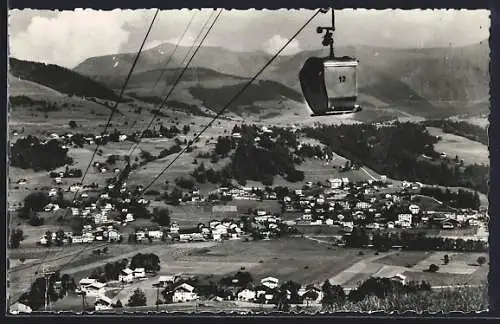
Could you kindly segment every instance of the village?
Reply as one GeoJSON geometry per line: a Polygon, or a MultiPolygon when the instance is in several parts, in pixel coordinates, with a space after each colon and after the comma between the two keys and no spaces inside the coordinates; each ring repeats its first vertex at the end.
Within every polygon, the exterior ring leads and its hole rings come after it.
{"type": "MultiPolygon", "coordinates": [[[[173,241],[177,240],[183,242],[209,240],[220,241],[224,239],[241,239],[252,233],[257,233],[261,239],[275,238],[282,229],[329,226],[339,228],[339,234],[349,235],[355,227],[362,227],[368,230],[389,230],[393,229],[416,230],[440,229],[445,230],[458,230],[464,228],[486,228],[487,220],[485,213],[476,210],[447,208],[440,202],[433,198],[420,195],[420,185],[403,182],[400,188],[396,188],[385,180],[369,181],[353,184],[347,178],[327,179],[326,185],[319,186],[311,183],[305,183],[304,188],[285,193],[281,187],[277,192],[270,188],[236,188],[220,187],[207,198],[200,195],[199,190],[193,190],[190,194],[191,200],[179,203],[184,204],[212,206],[213,219],[205,224],[201,223],[194,228],[181,228],[174,222],[168,226],[157,226],[153,228],[137,228],[132,238],[128,237],[128,242],[173,241]],[[266,210],[241,211],[229,202],[238,200],[252,200],[256,201],[271,200],[281,205],[282,213],[273,214],[266,210]],[[227,202],[220,206],[220,199],[227,202]]],[[[122,242],[123,238],[120,228],[133,226],[135,218],[132,209],[139,207],[147,208],[151,201],[140,197],[141,187],[130,192],[124,183],[119,191],[123,194],[121,198],[110,198],[108,191],[113,189],[113,185],[109,185],[105,191],[98,196],[96,201],[84,207],[70,207],[72,217],[79,217],[85,220],[81,233],[64,232],[63,243],[68,244],[90,243],[95,241],[122,242]]],[[[56,211],[60,207],[55,203],[50,203],[45,207],[45,211],[56,211]]],[[[42,235],[39,245],[49,245],[50,238],[42,235]]],[[[49,197],[55,197],[58,189],[53,187],[49,192],[49,197]]],[[[68,192],[74,192],[81,189],[71,185],[68,192]]],[[[79,197],[88,198],[88,194],[82,193],[79,197]]],[[[487,236],[479,236],[479,240],[486,240],[487,236]]],[[[51,238],[56,240],[56,231],[51,238]]]]}

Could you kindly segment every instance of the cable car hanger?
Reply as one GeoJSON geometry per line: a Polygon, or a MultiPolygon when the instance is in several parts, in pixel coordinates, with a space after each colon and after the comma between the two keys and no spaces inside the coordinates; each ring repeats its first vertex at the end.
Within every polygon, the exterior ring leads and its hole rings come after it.
{"type": "MultiPolygon", "coordinates": [[[[353,57],[346,56],[340,57],[335,57],[333,32],[335,31],[335,17],[334,10],[332,7],[331,11],[332,25],[328,27],[317,27],[317,33],[320,34],[324,33],[323,37],[322,46],[329,46],[329,56],[321,58],[317,57],[311,57],[306,60],[299,74],[300,82],[303,94],[308,106],[313,113],[311,116],[321,116],[345,114],[351,114],[361,111],[361,108],[357,102],[357,83],[356,74],[358,65],[358,61],[353,57]]],[[[329,9],[321,9],[321,13],[327,13],[329,9]]]]}

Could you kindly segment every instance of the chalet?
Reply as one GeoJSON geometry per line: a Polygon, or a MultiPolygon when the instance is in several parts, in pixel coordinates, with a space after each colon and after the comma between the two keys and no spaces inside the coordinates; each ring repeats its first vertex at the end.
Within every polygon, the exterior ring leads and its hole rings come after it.
{"type": "Polygon", "coordinates": [[[178,224],[174,223],[172,223],[170,227],[170,232],[173,233],[178,233],[180,228],[179,228],[178,224]]]}
{"type": "Polygon", "coordinates": [[[299,289],[298,294],[301,297],[307,302],[320,302],[323,298],[323,293],[321,289],[317,287],[311,286],[307,287],[306,287],[299,289]]]}
{"type": "Polygon", "coordinates": [[[103,295],[98,297],[97,298],[94,304],[95,308],[96,311],[105,310],[109,310],[113,309],[113,306],[114,304],[111,298],[108,297],[103,295]]]}
{"type": "Polygon", "coordinates": [[[161,287],[165,287],[170,283],[174,283],[176,280],[176,276],[174,275],[163,275],[158,278],[158,285],[163,286],[161,287]]]}
{"type": "Polygon", "coordinates": [[[146,240],[146,232],[143,230],[140,229],[135,232],[137,242],[138,241],[146,240]]]}
{"type": "Polygon", "coordinates": [[[254,301],[256,297],[256,292],[252,290],[248,289],[245,289],[237,293],[237,298],[239,301],[243,301],[250,302],[254,301]]]}
{"type": "Polygon", "coordinates": [[[146,273],[144,268],[135,268],[133,271],[133,277],[139,279],[144,278],[146,277],[146,273]]]}
{"type": "Polygon", "coordinates": [[[267,287],[271,289],[273,289],[277,288],[279,283],[279,279],[272,277],[265,277],[267,278],[263,278],[260,282],[262,285],[267,287]]]}
{"type": "Polygon", "coordinates": [[[149,238],[156,240],[161,240],[163,237],[163,231],[157,229],[155,230],[149,230],[147,235],[148,235],[149,238]]]}
{"type": "Polygon", "coordinates": [[[410,228],[412,224],[412,214],[399,214],[398,216],[398,220],[395,223],[403,228],[410,228]]]}
{"type": "Polygon", "coordinates": [[[96,297],[103,296],[105,295],[106,289],[105,291],[106,284],[102,283],[95,281],[97,282],[95,282],[84,287],[82,287],[82,291],[85,292],[86,296],[92,297],[96,297]]]}
{"type": "Polygon", "coordinates": [[[121,270],[119,275],[118,278],[120,282],[126,283],[130,283],[133,281],[134,277],[134,271],[128,268],[126,268],[121,270]]]}
{"type": "Polygon", "coordinates": [[[134,220],[133,214],[129,213],[127,213],[125,218],[125,222],[133,222],[134,220]]]}
{"type": "Polygon", "coordinates": [[[221,222],[217,220],[211,220],[208,224],[210,228],[214,228],[218,225],[222,223],[221,222]]]}
{"type": "Polygon", "coordinates": [[[343,184],[342,179],[338,178],[334,179],[329,179],[328,182],[330,183],[330,187],[334,189],[336,189],[341,188],[342,184],[343,184]]]}
{"type": "Polygon", "coordinates": [[[195,291],[194,287],[186,283],[184,283],[179,286],[178,286],[174,289],[174,293],[172,297],[172,301],[175,303],[187,302],[199,299],[198,295],[195,291]]]}
{"type": "Polygon", "coordinates": [[[355,207],[358,209],[366,209],[370,208],[371,204],[367,202],[359,201],[361,202],[357,202],[355,207]]]}
{"type": "Polygon", "coordinates": [[[412,215],[415,215],[419,213],[420,211],[420,207],[418,205],[412,204],[409,206],[409,210],[412,215]]]}
{"type": "Polygon", "coordinates": [[[116,242],[120,240],[121,238],[121,233],[115,229],[111,229],[107,231],[107,235],[109,243],[110,242],[116,242]]]}
{"type": "Polygon", "coordinates": [[[228,228],[222,224],[216,225],[212,232],[212,234],[216,234],[223,235],[227,234],[228,230],[228,228]]]}
{"type": "Polygon", "coordinates": [[[310,214],[303,214],[301,218],[304,221],[312,221],[312,215],[310,214]]]}

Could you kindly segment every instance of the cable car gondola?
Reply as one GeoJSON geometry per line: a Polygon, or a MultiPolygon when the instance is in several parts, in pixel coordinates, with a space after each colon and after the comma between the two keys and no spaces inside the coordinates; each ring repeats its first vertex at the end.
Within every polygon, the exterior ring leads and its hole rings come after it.
{"type": "Polygon", "coordinates": [[[334,23],[334,12],[332,8],[332,27],[318,27],[316,32],[321,33],[326,30],[323,41],[323,46],[330,46],[330,55],[327,57],[311,57],[306,60],[299,74],[299,79],[304,97],[309,107],[313,112],[312,116],[321,116],[345,114],[351,114],[361,111],[361,107],[357,103],[357,83],[356,74],[358,62],[355,58],[347,56],[339,57],[334,56],[332,32],[335,30],[334,23]]]}

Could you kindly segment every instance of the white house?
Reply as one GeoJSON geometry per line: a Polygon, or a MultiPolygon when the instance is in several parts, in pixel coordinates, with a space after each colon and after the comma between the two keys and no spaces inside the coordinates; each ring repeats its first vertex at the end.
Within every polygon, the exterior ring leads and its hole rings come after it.
{"type": "Polygon", "coordinates": [[[412,214],[399,214],[398,217],[398,222],[402,228],[407,228],[411,227],[412,221],[412,214]]]}
{"type": "Polygon", "coordinates": [[[137,268],[133,270],[133,274],[134,278],[144,278],[146,277],[146,273],[144,268],[137,268]]]}
{"type": "Polygon", "coordinates": [[[169,283],[174,283],[176,278],[174,275],[163,275],[158,278],[158,284],[164,287],[169,283]]]}
{"type": "Polygon", "coordinates": [[[82,288],[81,290],[86,293],[87,296],[92,297],[97,297],[104,296],[106,289],[105,291],[106,284],[98,282],[95,282],[82,288]]]}
{"type": "Polygon", "coordinates": [[[108,241],[113,242],[119,241],[121,237],[121,233],[114,229],[109,229],[107,233],[108,237],[108,241]]]}
{"type": "Polygon", "coordinates": [[[57,189],[53,188],[51,190],[50,188],[49,194],[48,192],[49,197],[55,197],[57,194],[57,189]]]}
{"type": "Polygon", "coordinates": [[[96,311],[105,310],[111,310],[113,307],[113,303],[112,299],[106,296],[99,296],[96,300],[94,304],[95,308],[96,311]]]}
{"type": "Polygon", "coordinates": [[[148,236],[149,238],[158,240],[163,238],[163,232],[160,230],[152,230],[148,231],[148,236]]]}
{"type": "Polygon", "coordinates": [[[196,300],[199,298],[198,294],[194,291],[195,289],[194,287],[186,283],[184,283],[179,286],[178,286],[174,289],[174,293],[172,299],[173,303],[187,302],[191,301],[196,300]]]}
{"type": "Polygon", "coordinates": [[[118,278],[120,282],[127,283],[129,283],[133,281],[134,277],[134,271],[128,268],[124,268],[126,269],[122,269],[120,273],[118,278]]]}
{"type": "Polygon", "coordinates": [[[170,228],[170,232],[173,233],[177,233],[179,232],[179,228],[178,224],[174,223],[172,224],[171,224],[170,228]]]}
{"type": "Polygon", "coordinates": [[[304,301],[309,302],[320,302],[323,298],[323,293],[321,289],[316,287],[304,287],[300,289],[299,288],[298,294],[299,296],[304,298],[304,301]]]}
{"type": "Polygon", "coordinates": [[[69,187],[70,192],[76,192],[81,190],[82,188],[82,186],[78,184],[74,184],[69,187]]]}
{"type": "Polygon", "coordinates": [[[127,213],[125,218],[125,222],[133,222],[134,220],[134,218],[132,213],[127,213]]]}
{"type": "Polygon", "coordinates": [[[343,179],[337,178],[333,179],[329,179],[329,182],[332,189],[337,189],[341,187],[343,183],[342,180],[343,179]]]}
{"type": "Polygon", "coordinates": [[[266,277],[261,280],[261,284],[271,289],[273,289],[277,288],[279,283],[279,279],[272,277],[266,277]]]}
{"type": "Polygon", "coordinates": [[[418,205],[412,204],[409,206],[409,210],[412,215],[415,215],[419,213],[420,211],[420,207],[418,205]]]}
{"type": "Polygon", "coordinates": [[[244,289],[237,294],[237,298],[239,301],[243,301],[250,302],[256,299],[256,292],[252,290],[248,289],[244,289]]]}

